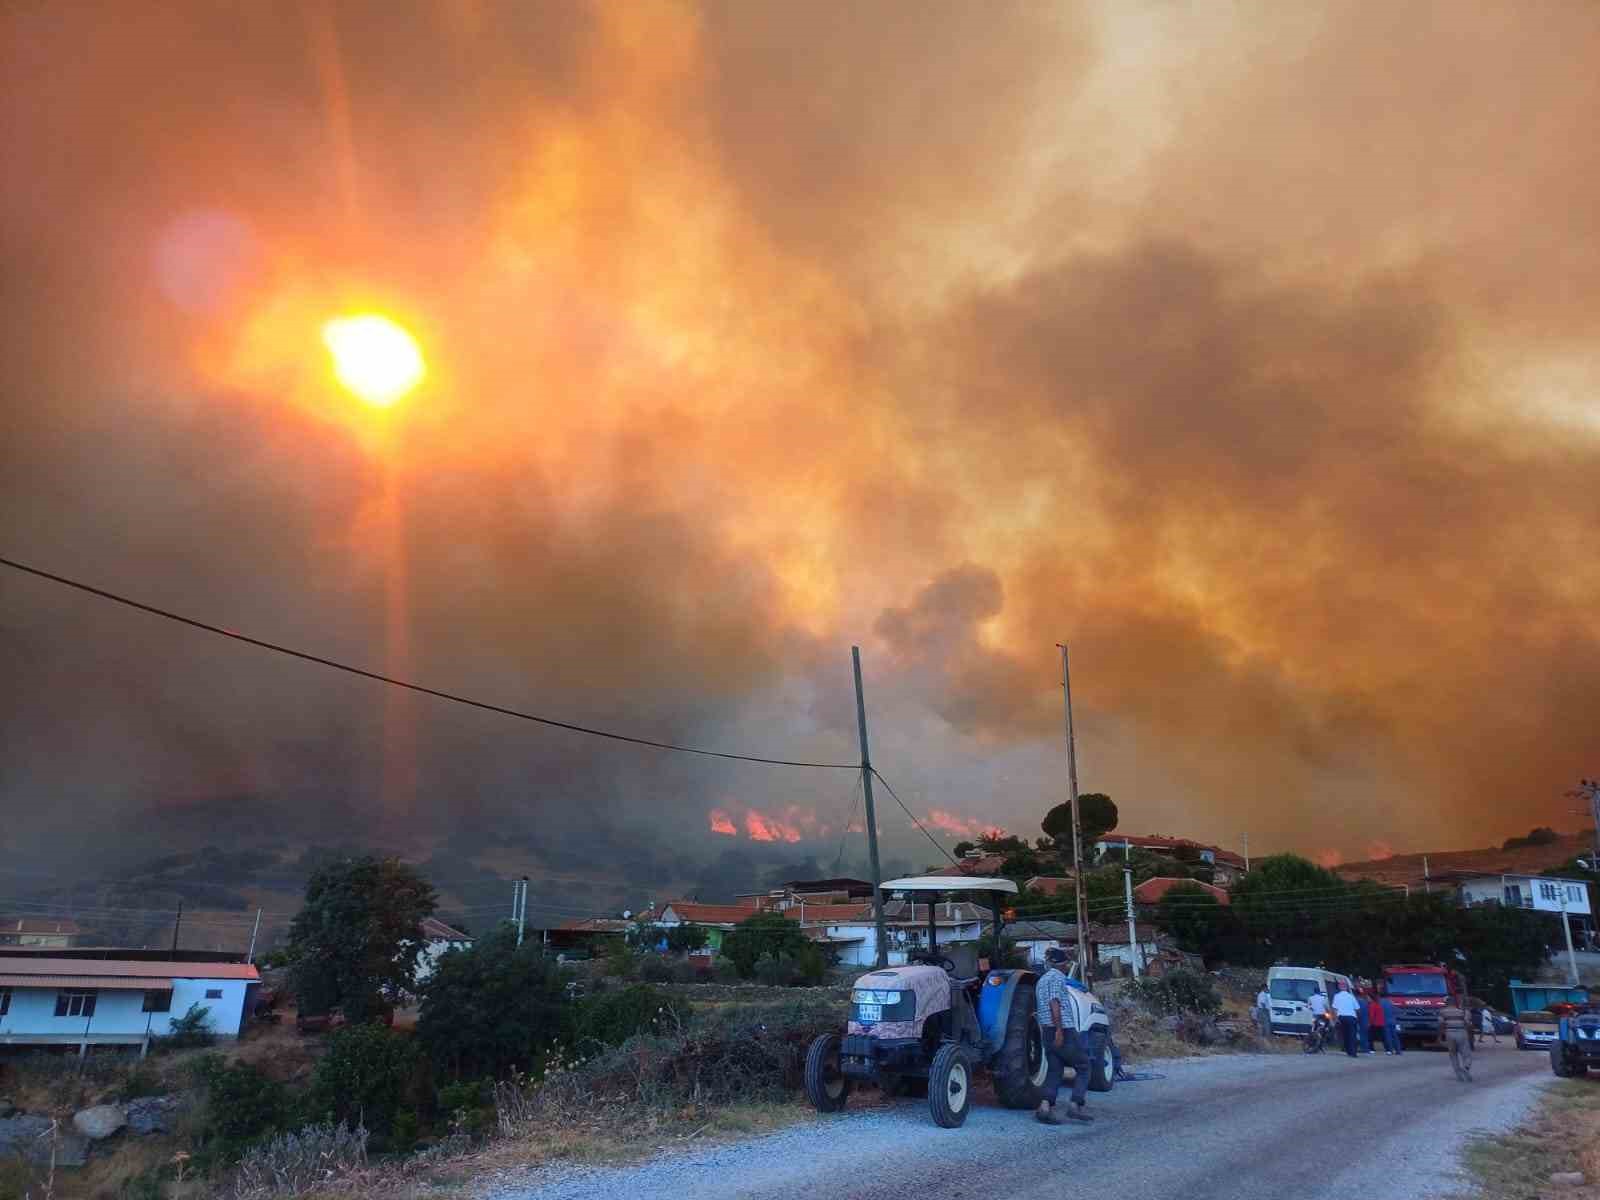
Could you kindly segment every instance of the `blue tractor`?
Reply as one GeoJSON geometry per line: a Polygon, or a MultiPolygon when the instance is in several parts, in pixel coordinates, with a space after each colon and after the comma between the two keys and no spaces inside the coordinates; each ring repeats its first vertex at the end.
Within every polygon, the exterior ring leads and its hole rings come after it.
{"type": "MultiPolygon", "coordinates": [[[[1003,898],[1018,891],[1014,883],[1004,878],[922,876],[883,883],[883,889],[928,906],[927,946],[909,954],[907,963],[870,972],[855,981],[846,1031],[817,1036],[808,1049],[805,1076],[807,1096],[821,1113],[841,1110],[855,1082],[872,1082],[888,1094],[905,1094],[925,1087],[934,1123],[950,1129],[965,1123],[976,1071],[988,1070],[1001,1103],[1014,1109],[1032,1108],[1040,1102],[1048,1068],[1041,1028],[1035,1013],[1035,971],[999,967],[1003,898]],[[986,901],[993,921],[992,970],[966,974],[939,949],[936,913],[941,896],[986,901]]],[[[1090,1089],[1111,1091],[1120,1062],[1106,1011],[1092,994],[1073,980],[1071,1023],[1089,1036],[1090,1089]]]]}

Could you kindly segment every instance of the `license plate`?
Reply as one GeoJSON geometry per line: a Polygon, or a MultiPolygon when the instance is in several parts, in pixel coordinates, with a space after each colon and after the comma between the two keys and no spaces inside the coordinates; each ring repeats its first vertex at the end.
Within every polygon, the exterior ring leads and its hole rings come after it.
{"type": "Polygon", "coordinates": [[[875,1004],[859,1004],[858,1009],[858,1019],[863,1023],[874,1023],[882,1020],[882,1006],[875,1004]]]}

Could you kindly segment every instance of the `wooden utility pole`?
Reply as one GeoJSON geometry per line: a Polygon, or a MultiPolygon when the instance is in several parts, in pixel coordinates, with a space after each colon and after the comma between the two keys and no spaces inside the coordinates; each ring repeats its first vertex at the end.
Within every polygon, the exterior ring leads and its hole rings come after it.
{"type": "Polygon", "coordinates": [[[887,965],[887,949],[885,923],[881,886],[882,882],[875,816],[872,777],[859,647],[852,646],[852,658],[857,709],[866,830],[868,845],[876,939],[876,966],[881,968],[887,965]]]}
{"type": "Polygon", "coordinates": [[[1087,931],[1087,911],[1081,858],[1082,840],[1070,679],[1068,649],[1065,644],[1057,643],[1061,653],[1065,715],[1070,809],[1072,821],[1074,881],[1078,959],[1081,981],[1087,985],[1089,968],[1087,931]]]}

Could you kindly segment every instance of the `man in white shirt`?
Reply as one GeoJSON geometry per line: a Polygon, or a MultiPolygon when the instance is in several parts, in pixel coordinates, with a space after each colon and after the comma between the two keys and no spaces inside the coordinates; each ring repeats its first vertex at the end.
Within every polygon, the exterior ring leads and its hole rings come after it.
{"type": "Polygon", "coordinates": [[[1256,996],[1256,1016],[1262,1038],[1270,1037],[1271,1031],[1271,996],[1267,988],[1263,986],[1256,996]]]}
{"type": "Polygon", "coordinates": [[[1358,1057],[1357,1042],[1357,1032],[1360,1003],[1344,984],[1340,984],[1339,989],[1332,1001],[1333,1011],[1338,1017],[1343,1044],[1348,1056],[1354,1058],[1358,1057]]]}

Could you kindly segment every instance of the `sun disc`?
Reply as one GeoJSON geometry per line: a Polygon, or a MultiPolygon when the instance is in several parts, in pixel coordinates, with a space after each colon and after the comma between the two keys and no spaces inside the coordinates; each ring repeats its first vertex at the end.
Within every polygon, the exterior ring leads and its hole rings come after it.
{"type": "Polygon", "coordinates": [[[322,339],[332,358],[334,373],[341,384],[363,401],[378,407],[388,407],[412,390],[423,378],[426,368],[420,349],[414,338],[402,327],[388,318],[375,314],[360,314],[330,320],[322,328],[322,339]]]}

